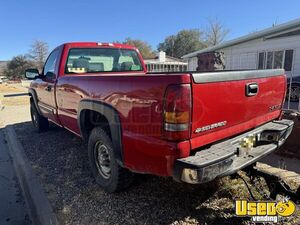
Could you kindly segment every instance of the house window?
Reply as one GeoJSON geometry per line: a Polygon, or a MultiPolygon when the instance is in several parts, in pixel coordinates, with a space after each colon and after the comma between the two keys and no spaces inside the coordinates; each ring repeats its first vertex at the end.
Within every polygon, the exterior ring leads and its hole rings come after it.
{"type": "Polygon", "coordinates": [[[291,71],[292,67],[293,57],[293,50],[284,50],[279,51],[276,51],[260,52],[258,56],[258,69],[274,69],[283,68],[287,71],[291,71]]]}
{"type": "Polygon", "coordinates": [[[272,69],[273,65],[273,52],[267,52],[267,60],[266,69],[272,69]]]}
{"type": "Polygon", "coordinates": [[[259,54],[258,65],[258,69],[264,69],[265,65],[265,52],[260,52],[259,54]]]}
{"type": "Polygon", "coordinates": [[[274,69],[278,69],[283,67],[283,51],[275,51],[274,54],[274,60],[273,67],[274,69]]]}
{"type": "Polygon", "coordinates": [[[293,50],[286,50],[285,53],[284,65],[284,69],[287,71],[291,71],[292,70],[293,54],[293,50]]]}

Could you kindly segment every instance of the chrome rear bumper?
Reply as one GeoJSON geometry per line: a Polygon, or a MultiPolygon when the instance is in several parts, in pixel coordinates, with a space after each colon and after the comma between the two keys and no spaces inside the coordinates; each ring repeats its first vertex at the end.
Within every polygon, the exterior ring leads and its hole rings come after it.
{"type": "Polygon", "coordinates": [[[256,162],[260,159],[269,154],[282,145],[286,140],[292,131],[294,123],[292,120],[273,121],[256,128],[253,130],[211,146],[210,148],[199,151],[194,156],[190,156],[185,158],[177,159],[174,164],[173,177],[176,181],[196,184],[208,182],[218,177],[221,177],[233,174],[242,169],[256,162]],[[240,143],[245,138],[250,137],[256,137],[256,144],[248,151],[242,148],[240,143]]]}

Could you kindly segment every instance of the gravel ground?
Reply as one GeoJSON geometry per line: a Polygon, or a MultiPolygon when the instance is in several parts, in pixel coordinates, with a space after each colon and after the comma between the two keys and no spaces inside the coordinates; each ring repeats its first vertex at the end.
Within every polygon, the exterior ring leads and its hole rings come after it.
{"type": "MultiPolygon", "coordinates": [[[[150,224],[251,224],[251,222],[234,216],[233,199],[241,198],[246,199],[250,196],[240,180],[225,178],[216,182],[201,186],[175,183],[171,178],[164,178],[147,175],[138,175],[134,184],[127,191],[115,194],[108,194],[101,190],[94,180],[88,166],[86,146],[78,137],[65,130],[52,126],[48,132],[40,134],[34,132],[30,122],[15,124],[17,135],[22,144],[35,172],[39,178],[61,223],[66,224],[150,224]]],[[[300,224],[295,222],[299,217],[292,219],[289,224],[300,224]]]]}

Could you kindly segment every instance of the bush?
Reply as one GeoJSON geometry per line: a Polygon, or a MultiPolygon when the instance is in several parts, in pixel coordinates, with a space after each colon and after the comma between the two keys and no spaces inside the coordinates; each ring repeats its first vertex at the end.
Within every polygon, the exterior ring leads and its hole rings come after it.
{"type": "Polygon", "coordinates": [[[27,59],[27,57],[23,55],[21,55],[13,57],[11,61],[7,63],[6,69],[4,71],[4,75],[7,76],[8,79],[13,80],[19,80],[23,78],[24,78],[25,70],[33,67],[34,66],[32,62],[31,61],[27,59]]]}

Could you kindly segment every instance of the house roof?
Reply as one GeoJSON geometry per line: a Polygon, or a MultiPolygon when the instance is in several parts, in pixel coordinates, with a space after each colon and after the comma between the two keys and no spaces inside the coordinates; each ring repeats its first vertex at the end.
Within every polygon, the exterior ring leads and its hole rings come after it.
{"type": "Polygon", "coordinates": [[[300,18],[278,25],[256,32],[228,41],[221,43],[221,44],[210,47],[193,52],[182,56],[182,58],[190,58],[202,53],[214,51],[224,48],[228,47],[245,42],[255,39],[260,38],[267,36],[273,35],[277,33],[282,33],[286,31],[293,31],[293,29],[300,29],[300,18]]]}

